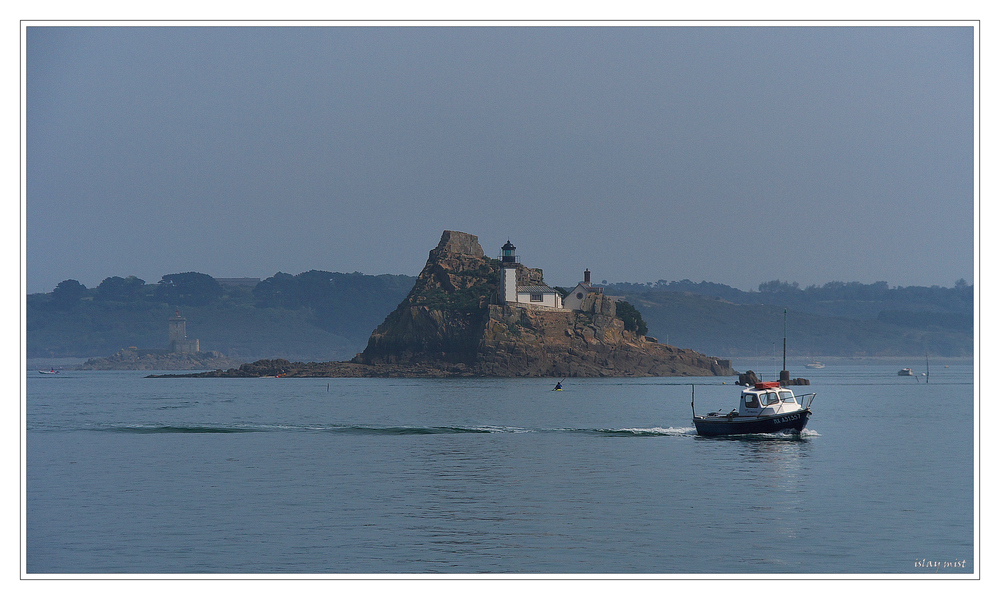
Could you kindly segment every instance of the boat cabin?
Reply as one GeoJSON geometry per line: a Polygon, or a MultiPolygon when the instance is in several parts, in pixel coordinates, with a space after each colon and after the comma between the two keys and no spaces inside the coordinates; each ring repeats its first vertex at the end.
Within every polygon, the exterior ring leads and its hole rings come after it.
{"type": "Polygon", "coordinates": [[[779,382],[760,382],[751,387],[744,389],[741,395],[738,412],[740,416],[753,416],[777,414],[796,411],[802,408],[796,399],[793,392],[785,388],[781,388],[779,382]]]}

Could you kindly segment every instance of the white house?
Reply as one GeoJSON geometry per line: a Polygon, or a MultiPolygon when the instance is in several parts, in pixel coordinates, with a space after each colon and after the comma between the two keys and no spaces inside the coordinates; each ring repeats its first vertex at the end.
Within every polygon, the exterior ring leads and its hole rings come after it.
{"type": "Polygon", "coordinates": [[[591,273],[588,269],[584,271],[584,280],[577,285],[567,296],[563,301],[563,307],[572,310],[579,310],[584,299],[588,293],[603,293],[604,287],[596,287],[591,285],[591,273]]]}
{"type": "Polygon", "coordinates": [[[514,252],[516,248],[508,240],[501,250],[502,273],[500,295],[502,301],[559,309],[563,309],[562,297],[557,290],[545,285],[518,285],[517,276],[518,259],[514,252]]]}
{"type": "Polygon", "coordinates": [[[517,302],[520,303],[561,309],[563,308],[561,295],[554,289],[548,286],[539,286],[517,286],[517,302]]]}

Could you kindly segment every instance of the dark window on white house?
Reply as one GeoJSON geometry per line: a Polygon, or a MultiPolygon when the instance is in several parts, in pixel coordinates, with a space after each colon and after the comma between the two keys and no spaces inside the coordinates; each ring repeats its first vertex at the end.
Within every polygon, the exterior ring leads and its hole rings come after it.
{"type": "Polygon", "coordinates": [[[530,296],[530,301],[533,302],[542,302],[543,299],[542,294],[538,293],[531,293],[530,296]]]}

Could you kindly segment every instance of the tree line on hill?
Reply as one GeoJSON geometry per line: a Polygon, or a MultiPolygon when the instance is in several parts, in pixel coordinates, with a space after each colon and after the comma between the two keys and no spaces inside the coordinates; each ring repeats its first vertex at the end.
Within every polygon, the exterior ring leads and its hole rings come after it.
{"type": "Polygon", "coordinates": [[[114,276],[106,278],[92,291],[76,280],[71,279],[60,282],[55,288],[47,300],[36,298],[35,307],[41,309],[67,310],[73,308],[86,298],[99,302],[115,302],[129,304],[156,302],[184,306],[202,306],[217,300],[223,295],[222,287],[212,276],[194,272],[181,273],[164,275],[156,285],[147,285],[145,281],[135,276],[122,277],[114,276]]]}
{"type": "Polygon", "coordinates": [[[726,285],[703,281],[699,283],[687,279],[679,281],[664,281],[641,283],[606,283],[609,293],[628,294],[641,294],[651,292],[686,292],[739,304],[764,304],[778,306],[810,306],[809,312],[856,318],[875,318],[880,310],[915,310],[972,315],[974,307],[974,288],[963,279],[956,281],[954,287],[928,286],[889,287],[885,280],[869,284],[854,282],[831,281],[821,286],[813,285],[801,288],[798,283],[776,280],[761,283],[756,291],[745,291],[726,285]]]}
{"type": "MultiPolygon", "coordinates": [[[[204,306],[233,295],[232,289],[226,290],[214,277],[196,272],[165,274],[157,284],[149,284],[135,276],[122,277],[114,276],[104,279],[96,288],[90,289],[73,279],[60,282],[50,294],[34,294],[27,296],[33,307],[42,310],[65,310],[74,308],[86,299],[104,303],[140,304],[155,303],[183,306],[204,306]]],[[[291,309],[307,307],[316,308],[331,307],[344,300],[364,302],[385,293],[407,293],[415,278],[403,275],[386,275],[370,276],[357,272],[349,274],[314,270],[294,275],[279,272],[252,287],[252,301],[260,308],[278,307],[291,309]]]]}
{"type": "Polygon", "coordinates": [[[312,270],[294,276],[279,272],[252,287],[223,285],[209,275],[193,272],[166,274],[154,285],[134,276],[105,278],[96,288],[87,288],[75,280],[62,281],[51,293],[27,295],[28,357],[51,356],[105,356],[131,345],[145,349],[166,346],[166,318],[179,308],[188,320],[188,335],[202,340],[202,350],[217,350],[234,357],[249,358],[272,356],[323,360],[346,359],[362,349],[373,328],[406,296],[416,277],[401,275],[370,275],[312,270]]]}
{"type": "MultiPolygon", "coordinates": [[[[28,356],[106,356],[130,345],[151,348],[166,346],[166,318],[179,308],[188,319],[188,335],[202,339],[202,350],[215,350],[240,358],[280,357],[307,360],[344,360],[363,350],[372,331],[407,295],[417,278],[404,275],[370,275],[313,270],[294,275],[279,272],[249,288],[222,284],[209,275],[192,272],[168,274],[152,285],[134,276],[106,278],[93,289],[71,279],[59,283],[52,292],[27,295],[28,356]]],[[[666,343],[722,356],[748,356],[769,350],[775,339],[780,341],[782,309],[787,309],[796,328],[795,348],[812,355],[931,354],[961,357],[972,354],[974,289],[961,279],[952,288],[911,286],[890,288],[884,281],[870,284],[836,282],[802,288],[795,282],[769,281],[750,292],[717,283],[661,280],[657,282],[605,284],[607,293],[621,297],[619,313],[631,329],[644,331],[666,343]]]]}
{"type": "Polygon", "coordinates": [[[974,344],[974,288],[960,278],[953,288],[912,286],[890,288],[885,281],[869,284],[836,282],[802,288],[798,284],[774,280],[760,284],[754,293],[715,283],[684,281],[606,284],[607,293],[621,295],[637,306],[649,324],[650,331],[661,341],[721,356],[762,356],[781,348],[787,322],[790,351],[797,355],[832,356],[898,356],[931,354],[941,356],[972,356],[974,344]]]}

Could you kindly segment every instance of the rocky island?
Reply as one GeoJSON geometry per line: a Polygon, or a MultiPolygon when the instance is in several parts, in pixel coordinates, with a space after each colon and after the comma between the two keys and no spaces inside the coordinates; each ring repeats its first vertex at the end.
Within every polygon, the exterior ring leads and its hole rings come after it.
{"type": "Polygon", "coordinates": [[[207,369],[222,369],[238,366],[239,362],[229,358],[216,351],[179,353],[160,349],[140,349],[132,346],[107,357],[92,358],[80,365],[71,367],[66,370],[184,370],[207,369]]]}
{"type": "Polygon", "coordinates": [[[617,314],[620,306],[632,313],[633,307],[603,294],[603,289],[581,284],[565,303],[561,293],[544,284],[542,270],[522,266],[513,253],[514,247],[508,240],[498,260],[486,256],[476,235],[445,230],[409,294],[372,334],[365,349],[350,361],[313,363],[262,360],[232,369],[177,376],[224,377],[292,376],[303,377],[612,377],[635,376],[735,376],[730,361],[663,344],[640,333],[632,319],[629,324],[617,314]]]}
{"type": "Polygon", "coordinates": [[[199,339],[188,339],[186,331],[186,320],[177,309],[174,316],[168,319],[168,347],[164,349],[142,349],[132,346],[120,350],[116,353],[105,358],[91,358],[81,365],[69,368],[72,370],[133,370],[214,369],[218,370],[235,367],[240,364],[216,351],[201,352],[199,339]]]}

